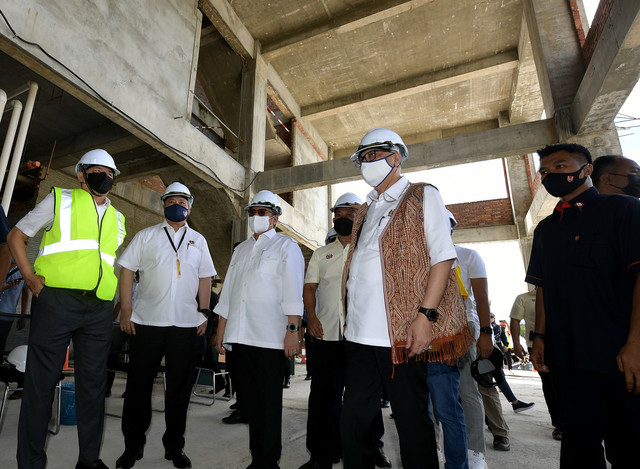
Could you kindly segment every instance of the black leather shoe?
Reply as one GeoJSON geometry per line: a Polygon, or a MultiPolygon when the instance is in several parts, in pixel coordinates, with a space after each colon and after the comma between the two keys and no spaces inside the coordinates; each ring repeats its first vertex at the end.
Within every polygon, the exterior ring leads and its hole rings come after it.
{"type": "Polygon", "coordinates": [[[191,468],[192,466],[190,459],[186,455],[183,450],[176,451],[172,452],[165,450],[165,459],[170,460],[173,462],[174,467],[181,469],[187,468],[191,468]]]}
{"type": "Polygon", "coordinates": [[[129,469],[134,466],[136,461],[142,459],[143,455],[143,449],[137,451],[133,451],[125,450],[123,454],[117,459],[116,464],[116,468],[129,469]]]}
{"type": "Polygon", "coordinates": [[[299,469],[329,469],[333,468],[331,463],[326,463],[324,464],[316,460],[312,459],[311,458],[308,462],[299,467],[299,469]]]}
{"type": "Polygon", "coordinates": [[[102,460],[99,459],[90,465],[84,463],[80,461],[78,461],[75,467],[75,469],[110,469],[105,465],[102,460]]]}
{"type": "Polygon", "coordinates": [[[510,449],[510,445],[509,440],[507,437],[501,436],[495,435],[497,436],[494,436],[493,446],[495,450],[504,451],[509,451],[510,449]]]}
{"type": "Polygon", "coordinates": [[[248,423],[248,421],[238,410],[234,410],[230,415],[222,419],[222,422],[228,424],[248,423]]]}
{"type": "Polygon", "coordinates": [[[385,468],[391,468],[392,464],[390,460],[386,455],[383,450],[383,448],[377,448],[377,450],[375,453],[375,465],[376,467],[385,468]]]}

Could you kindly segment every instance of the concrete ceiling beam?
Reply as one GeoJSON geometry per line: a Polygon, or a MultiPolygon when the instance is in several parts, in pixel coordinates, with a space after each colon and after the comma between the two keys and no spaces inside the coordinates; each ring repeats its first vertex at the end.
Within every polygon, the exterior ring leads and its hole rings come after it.
{"type": "MultiPolygon", "coordinates": [[[[90,150],[98,148],[104,149],[112,155],[123,152],[132,150],[143,145],[139,138],[134,136],[117,124],[109,123],[109,124],[84,132],[75,135],[71,140],[61,141],[57,143],[51,168],[55,170],[75,165],[82,155],[90,150]]],[[[50,149],[43,149],[42,154],[43,161],[49,157],[50,149]]]]}
{"type": "Polygon", "coordinates": [[[249,31],[244,25],[242,21],[237,15],[227,0],[199,0],[198,4],[200,9],[211,22],[224,38],[233,50],[244,58],[249,59],[254,57],[255,45],[255,40],[249,31]]]}
{"type": "MultiPolygon", "coordinates": [[[[403,166],[403,172],[409,172],[524,154],[532,152],[546,145],[558,141],[553,118],[544,120],[521,124],[421,143],[408,146],[410,156],[403,166]]],[[[327,161],[262,172],[257,175],[254,185],[254,191],[266,189],[276,193],[286,192],[361,179],[360,172],[348,158],[327,161]]]]}
{"type": "Polygon", "coordinates": [[[453,231],[452,237],[455,244],[483,242],[510,241],[518,240],[518,231],[515,225],[499,225],[495,226],[489,226],[469,228],[459,228],[453,231]]]}
{"type": "Polygon", "coordinates": [[[570,106],[578,89],[585,70],[580,46],[569,2],[565,0],[523,0],[525,16],[529,33],[544,105],[547,118],[554,116],[558,110],[570,106]]]}
{"type": "Polygon", "coordinates": [[[411,10],[433,2],[433,0],[392,0],[385,2],[373,2],[367,3],[361,8],[352,10],[345,14],[332,19],[328,18],[326,23],[310,27],[306,25],[299,30],[295,31],[284,37],[279,38],[271,42],[264,44],[263,49],[265,60],[270,61],[283,55],[293,53],[306,46],[311,42],[321,40],[358,29],[373,23],[381,21],[407,12],[411,10]]]}
{"type": "Polygon", "coordinates": [[[510,70],[515,70],[518,65],[518,57],[516,49],[503,53],[452,67],[439,71],[403,80],[335,100],[326,101],[302,108],[302,115],[305,120],[316,120],[355,110],[366,105],[382,104],[391,100],[399,99],[419,93],[477,78],[489,76],[510,70]]]}
{"type": "Polygon", "coordinates": [[[579,134],[612,128],[614,119],[640,77],[640,62],[637,58],[640,44],[640,3],[636,0],[620,0],[612,3],[610,13],[600,36],[584,77],[573,102],[571,109],[574,127],[579,134]]]}

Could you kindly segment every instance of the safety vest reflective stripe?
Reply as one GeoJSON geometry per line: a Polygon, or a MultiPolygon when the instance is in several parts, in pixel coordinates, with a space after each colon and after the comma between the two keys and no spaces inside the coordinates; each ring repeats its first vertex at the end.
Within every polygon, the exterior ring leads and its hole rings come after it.
{"type": "Polygon", "coordinates": [[[94,250],[99,248],[99,244],[97,240],[89,239],[84,239],[82,240],[69,240],[48,245],[43,246],[40,250],[38,256],[61,253],[66,252],[73,251],[90,249],[94,250]]]}
{"type": "Polygon", "coordinates": [[[116,211],[116,215],[118,224],[118,247],[122,245],[124,238],[125,234],[124,223],[122,219],[122,214],[118,211],[116,211]]]}
{"type": "Polygon", "coordinates": [[[109,265],[114,266],[115,262],[115,256],[112,256],[102,252],[100,254],[102,260],[106,261],[109,265]]]}

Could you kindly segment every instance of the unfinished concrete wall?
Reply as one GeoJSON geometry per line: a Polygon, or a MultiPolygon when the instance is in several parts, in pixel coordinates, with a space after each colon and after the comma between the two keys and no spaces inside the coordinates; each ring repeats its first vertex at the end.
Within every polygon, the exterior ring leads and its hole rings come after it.
{"type": "Polygon", "coordinates": [[[18,35],[28,41],[42,45],[55,60],[44,55],[40,50],[17,39],[4,24],[0,25],[0,48],[42,74],[45,78],[180,163],[212,183],[216,182],[216,175],[224,182],[234,188],[243,187],[245,169],[190,124],[199,46],[202,14],[197,7],[197,0],[133,0],[124,2],[71,0],[56,2],[45,0],[31,0],[27,2],[4,2],[3,11],[18,35]]]}
{"type": "MultiPolygon", "coordinates": [[[[329,209],[329,195],[328,186],[323,186],[311,189],[298,190],[293,193],[293,204],[298,216],[302,223],[294,225],[298,230],[298,227],[306,227],[304,236],[314,241],[320,246],[324,245],[325,234],[329,228],[327,224],[329,209]]],[[[326,144],[321,143],[319,147],[317,143],[312,144],[306,134],[303,125],[292,126],[292,145],[294,166],[303,165],[323,161],[323,156],[327,154],[326,144]]]]}

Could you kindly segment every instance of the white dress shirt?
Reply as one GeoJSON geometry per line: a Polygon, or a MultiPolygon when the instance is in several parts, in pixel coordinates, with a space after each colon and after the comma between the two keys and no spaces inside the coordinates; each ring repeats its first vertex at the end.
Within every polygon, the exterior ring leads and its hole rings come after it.
{"type": "Polygon", "coordinates": [[[485,265],[481,257],[476,251],[455,245],[457,260],[456,265],[459,265],[464,286],[468,294],[468,298],[465,301],[465,306],[468,322],[475,324],[475,338],[478,339],[480,326],[476,303],[471,284],[471,279],[486,279],[487,275],[485,265]]]}
{"type": "MultiPolygon", "coordinates": [[[[347,286],[347,325],[345,333],[347,340],[366,345],[391,347],[385,302],[385,296],[380,248],[380,239],[391,217],[409,186],[409,182],[404,176],[381,195],[374,189],[367,195],[368,211],[351,261],[347,286]]],[[[451,238],[448,214],[437,189],[428,185],[424,187],[424,226],[429,257],[432,266],[440,262],[456,258],[456,252],[451,238]]]]}
{"type": "Polygon", "coordinates": [[[323,327],[323,341],[334,341],[341,340],[345,321],[344,308],[342,297],[342,275],[345,262],[347,257],[349,245],[343,247],[337,238],[335,241],[326,246],[318,248],[313,254],[309,262],[305,278],[305,284],[318,284],[315,313],[323,327]]]}
{"type": "Polygon", "coordinates": [[[138,232],[118,260],[119,265],[134,272],[140,270],[140,279],[131,321],[137,324],[155,326],[197,327],[205,321],[204,316],[198,312],[199,306],[196,300],[200,279],[209,278],[216,273],[205,238],[186,224],[176,232],[165,219],[162,223],[149,227],[138,232]],[[171,236],[176,253],[166,233],[171,236]]]}
{"type": "Polygon", "coordinates": [[[223,343],[228,344],[236,343],[266,348],[283,350],[288,316],[302,316],[303,311],[302,294],[304,271],[304,258],[296,241],[271,229],[259,236],[257,240],[252,236],[237,246],[233,254],[220,295],[220,300],[213,311],[227,319],[223,343]]]}

